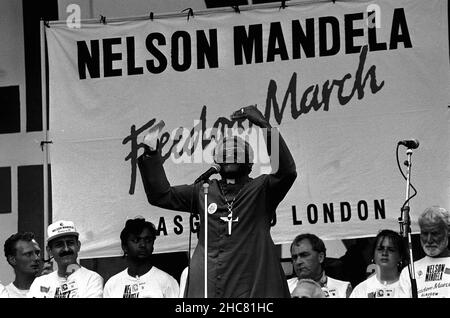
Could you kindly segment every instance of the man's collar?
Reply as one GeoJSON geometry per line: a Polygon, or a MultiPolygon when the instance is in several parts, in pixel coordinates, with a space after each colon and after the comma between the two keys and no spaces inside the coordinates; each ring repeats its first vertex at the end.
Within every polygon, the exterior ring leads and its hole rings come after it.
{"type": "Polygon", "coordinates": [[[235,184],[236,182],[236,180],[234,179],[225,179],[226,184],[235,184]]]}
{"type": "Polygon", "coordinates": [[[328,279],[326,275],[324,270],[322,270],[322,274],[320,280],[317,282],[322,286],[320,287],[325,287],[327,284],[327,279],[328,279]]]}

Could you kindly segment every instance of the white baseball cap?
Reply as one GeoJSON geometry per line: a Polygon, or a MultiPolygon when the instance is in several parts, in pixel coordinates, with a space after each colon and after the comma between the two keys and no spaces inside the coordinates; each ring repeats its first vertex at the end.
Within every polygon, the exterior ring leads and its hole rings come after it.
{"type": "Polygon", "coordinates": [[[67,235],[74,235],[78,237],[79,235],[73,222],[71,221],[59,220],[49,225],[47,231],[48,239],[47,237],[47,242],[56,238],[67,235]]]}

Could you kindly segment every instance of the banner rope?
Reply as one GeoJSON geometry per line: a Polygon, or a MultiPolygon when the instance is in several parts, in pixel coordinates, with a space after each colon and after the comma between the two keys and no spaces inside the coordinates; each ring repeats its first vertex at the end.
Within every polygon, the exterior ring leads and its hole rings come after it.
{"type": "Polygon", "coordinates": [[[187,20],[189,21],[190,16],[194,17],[194,13],[192,8],[187,8],[181,11],[182,13],[186,11],[188,12],[187,15],[187,20]]]}
{"type": "MultiPolygon", "coordinates": [[[[256,10],[261,9],[275,9],[281,6],[277,3],[264,3],[260,4],[256,4],[241,6],[239,6],[239,12],[256,10]]],[[[235,6],[230,7],[225,7],[201,10],[195,11],[195,16],[232,12],[236,12],[235,6]]],[[[188,18],[194,15],[192,8],[188,8],[180,12],[173,12],[169,13],[153,14],[153,19],[164,19],[180,17],[185,15],[184,11],[188,10],[188,18]]],[[[112,18],[108,19],[108,23],[128,21],[148,20],[150,15],[142,15],[140,16],[136,16],[112,18]]],[[[330,0],[304,0],[302,1],[290,2],[289,7],[291,7],[306,5],[312,5],[321,3],[330,2],[330,0]]],[[[101,23],[106,24],[106,16],[104,20],[95,19],[84,19],[79,22],[86,24],[94,24],[101,23]]],[[[67,20],[54,20],[49,22],[50,25],[65,25],[67,20]]],[[[284,4],[284,8],[288,7],[286,4],[284,4]]],[[[287,0],[283,0],[282,3],[287,0]]],[[[334,3],[337,0],[333,0],[334,3]]]]}

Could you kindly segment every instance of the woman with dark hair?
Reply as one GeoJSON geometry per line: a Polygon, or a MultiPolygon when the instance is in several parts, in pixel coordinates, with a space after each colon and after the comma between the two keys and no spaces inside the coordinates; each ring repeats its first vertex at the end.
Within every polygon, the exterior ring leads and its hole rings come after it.
{"type": "Polygon", "coordinates": [[[373,261],[376,266],[376,271],[367,279],[356,286],[350,296],[350,298],[395,298],[400,296],[399,278],[402,268],[406,265],[407,255],[407,251],[402,238],[397,232],[385,229],[380,231],[376,237],[372,251],[373,261]]]}

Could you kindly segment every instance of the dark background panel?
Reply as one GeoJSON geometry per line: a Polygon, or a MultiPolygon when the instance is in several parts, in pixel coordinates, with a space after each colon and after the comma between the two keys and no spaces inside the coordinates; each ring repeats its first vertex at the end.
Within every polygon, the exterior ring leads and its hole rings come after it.
{"type": "Polygon", "coordinates": [[[12,213],[11,182],[11,167],[0,167],[0,214],[12,213]]]}
{"type": "Polygon", "coordinates": [[[0,87],[0,134],[11,133],[16,133],[20,132],[20,94],[19,85],[9,86],[0,87]]]}
{"type": "MultiPolygon", "coordinates": [[[[23,10],[24,39],[25,45],[25,63],[26,85],[26,131],[42,131],[42,105],[41,82],[41,68],[40,39],[40,22],[41,18],[47,21],[54,20],[58,20],[58,11],[57,0],[34,1],[26,0],[22,0],[23,10]]],[[[47,79],[47,97],[48,95],[48,77],[47,79]]]]}
{"type": "MultiPolygon", "coordinates": [[[[42,248],[45,248],[44,239],[44,203],[43,199],[44,195],[43,178],[43,165],[31,165],[27,166],[18,166],[18,231],[29,231],[34,232],[37,241],[42,248]]],[[[51,211],[51,193],[49,190],[49,211],[51,211]]],[[[49,176],[50,174],[50,165],[49,167],[49,176]]]]}

